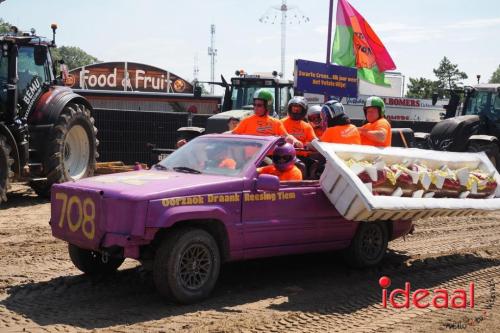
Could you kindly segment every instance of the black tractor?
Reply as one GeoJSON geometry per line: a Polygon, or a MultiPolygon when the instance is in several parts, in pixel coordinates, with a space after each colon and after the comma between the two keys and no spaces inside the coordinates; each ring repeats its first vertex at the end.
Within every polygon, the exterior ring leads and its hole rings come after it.
{"type": "Polygon", "coordinates": [[[449,104],[446,107],[446,119],[436,124],[432,129],[430,133],[415,133],[416,142],[419,148],[429,149],[443,151],[466,152],[475,152],[484,151],[495,166],[499,169],[500,167],[499,141],[500,135],[500,84],[482,84],[474,87],[467,87],[460,93],[456,91],[452,93],[449,104]],[[465,97],[462,107],[460,107],[461,94],[465,97]]]}
{"type": "Polygon", "coordinates": [[[19,32],[13,26],[10,33],[0,35],[0,202],[7,200],[6,193],[13,181],[25,181],[40,195],[49,196],[51,184],[88,177],[93,174],[97,155],[96,129],[91,113],[91,105],[86,99],[64,86],[60,79],[56,78],[55,64],[52,60],[50,49],[55,47],[55,35],[57,27],[54,23],[52,27],[53,37],[51,41],[36,35],[33,29],[30,33],[19,32]]]}

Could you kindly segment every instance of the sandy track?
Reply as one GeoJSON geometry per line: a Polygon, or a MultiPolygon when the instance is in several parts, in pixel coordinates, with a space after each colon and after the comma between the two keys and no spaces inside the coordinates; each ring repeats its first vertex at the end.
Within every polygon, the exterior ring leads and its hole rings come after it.
{"type": "Polygon", "coordinates": [[[127,261],[116,275],[108,278],[90,279],[80,274],[69,261],[65,244],[51,236],[48,224],[50,209],[48,202],[37,198],[26,187],[17,186],[0,212],[0,332],[83,332],[87,331],[118,332],[338,332],[410,332],[455,331],[494,332],[500,325],[500,306],[498,296],[500,281],[500,214],[479,218],[436,218],[417,221],[417,228],[414,235],[390,243],[390,251],[381,266],[370,270],[353,270],[346,267],[337,254],[307,255],[251,261],[224,265],[220,280],[212,297],[203,303],[190,306],[178,306],[164,301],[155,292],[151,273],[137,266],[134,261],[127,261]],[[466,288],[470,282],[475,282],[475,309],[384,309],[381,305],[381,290],[377,281],[383,274],[393,279],[391,289],[403,287],[406,280],[412,283],[412,289],[466,288]]]}

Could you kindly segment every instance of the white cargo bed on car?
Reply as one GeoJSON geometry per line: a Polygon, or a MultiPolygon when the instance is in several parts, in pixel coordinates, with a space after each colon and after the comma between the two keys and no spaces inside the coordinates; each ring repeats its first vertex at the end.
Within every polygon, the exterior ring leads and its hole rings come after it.
{"type": "Polygon", "coordinates": [[[379,148],[370,146],[337,144],[321,142],[314,140],[313,145],[326,159],[326,166],[320,180],[322,189],[339,213],[349,220],[360,221],[415,219],[436,216],[450,216],[483,215],[495,210],[500,210],[500,176],[491,162],[484,153],[464,153],[442,152],[418,149],[392,148],[379,148]],[[406,160],[424,162],[428,167],[438,169],[445,163],[450,169],[458,169],[466,167],[472,169],[480,169],[488,173],[495,172],[494,177],[499,185],[496,190],[495,197],[490,199],[428,198],[420,198],[381,196],[375,196],[349,167],[343,162],[350,159],[359,160],[373,160],[379,156],[389,165],[406,160]]]}

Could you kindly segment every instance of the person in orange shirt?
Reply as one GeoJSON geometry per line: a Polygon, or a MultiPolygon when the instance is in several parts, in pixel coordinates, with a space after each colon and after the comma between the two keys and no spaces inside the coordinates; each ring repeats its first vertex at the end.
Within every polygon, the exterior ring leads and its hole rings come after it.
{"type": "Polygon", "coordinates": [[[383,147],[391,146],[392,135],[391,132],[391,125],[385,118],[385,103],[380,97],[372,96],[366,100],[364,107],[364,111],[367,123],[358,129],[361,136],[361,144],[383,147]]]}
{"type": "Polygon", "coordinates": [[[211,147],[206,147],[207,160],[206,167],[211,168],[230,169],[235,171],[237,163],[233,158],[231,158],[229,153],[227,147],[218,145],[217,146],[211,147]]]}
{"type": "Polygon", "coordinates": [[[263,167],[257,169],[258,174],[267,174],[276,175],[282,181],[299,181],[303,179],[303,175],[299,168],[295,166],[296,158],[296,154],[295,149],[292,144],[286,143],[281,143],[275,148],[272,156],[273,164],[263,167]]]}
{"type": "Polygon", "coordinates": [[[308,143],[317,138],[311,125],[304,121],[307,113],[307,107],[308,107],[306,99],[302,96],[298,96],[291,99],[288,104],[287,108],[287,112],[288,116],[281,120],[287,132],[301,142],[303,146],[306,146],[308,143]]]}
{"type": "Polygon", "coordinates": [[[298,147],[303,147],[301,142],[287,132],[283,124],[280,120],[270,117],[268,111],[272,109],[273,101],[273,97],[271,93],[264,89],[258,89],[254,95],[254,115],[248,117],[240,121],[240,122],[236,128],[232,130],[232,134],[242,134],[264,136],[280,136],[284,137],[286,141],[293,144],[298,147]]]}
{"type": "Polygon", "coordinates": [[[323,128],[326,128],[319,141],[346,144],[361,144],[361,140],[360,135],[356,126],[352,125],[349,118],[345,112],[342,104],[336,100],[331,100],[324,104],[321,111],[321,116],[323,128]]]}
{"type": "Polygon", "coordinates": [[[307,115],[307,120],[312,127],[314,131],[317,138],[321,137],[324,131],[323,126],[322,128],[321,113],[321,108],[323,108],[319,105],[313,105],[308,108],[307,115]]]}

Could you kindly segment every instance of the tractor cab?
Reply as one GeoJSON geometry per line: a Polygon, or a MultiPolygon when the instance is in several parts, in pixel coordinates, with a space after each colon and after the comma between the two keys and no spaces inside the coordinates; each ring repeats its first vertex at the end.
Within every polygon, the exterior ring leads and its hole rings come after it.
{"type": "Polygon", "coordinates": [[[479,117],[480,121],[480,133],[490,135],[500,139],[500,84],[482,84],[476,86],[473,88],[467,88],[465,91],[465,98],[462,111],[462,115],[475,115],[479,117]]]}
{"type": "Polygon", "coordinates": [[[477,115],[481,117],[484,117],[485,121],[494,123],[500,126],[500,84],[483,84],[466,90],[466,98],[464,102],[463,113],[465,115],[477,115]]]}
{"type": "Polygon", "coordinates": [[[253,109],[253,96],[256,91],[263,88],[267,90],[273,95],[274,103],[273,112],[269,113],[276,117],[280,117],[286,115],[286,105],[293,95],[293,81],[280,79],[275,71],[271,74],[266,73],[260,74],[247,74],[242,71],[236,71],[236,77],[231,78],[231,84],[226,86],[226,92],[224,98],[224,106],[222,111],[253,109]]]}
{"type": "MultiPolygon", "coordinates": [[[[54,42],[35,35],[35,31],[32,29],[31,33],[12,33],[0,36],[0,46],[1,50],[0,59],[0,114],[3,120],[10,121],[16,118],[27,119],[34,107],[35,103],[42,94],[55,79],[52,60],[49,48],[55,46],[54,42]]],[[[55,34],[56,26],[53,26],[53,30],[55,34]]]]}

